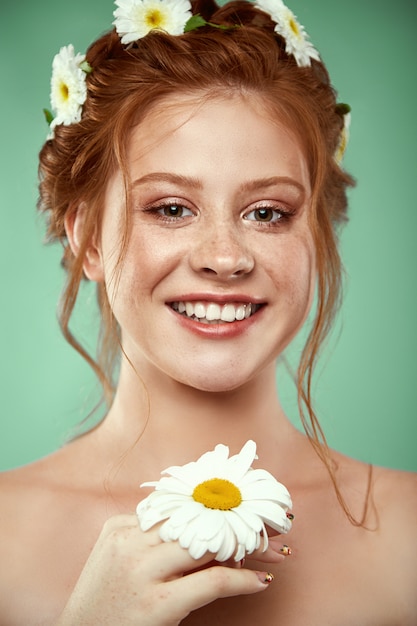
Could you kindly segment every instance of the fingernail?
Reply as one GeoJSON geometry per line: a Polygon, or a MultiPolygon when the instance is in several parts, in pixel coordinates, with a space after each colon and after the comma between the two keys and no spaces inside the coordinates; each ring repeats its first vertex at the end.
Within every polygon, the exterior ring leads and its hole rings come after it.
{"type": "Polygon", "coordinates": [[[292,554],[292,550],[291,549],[288,545],[278,542],[279,538],[279,537],[275,538],[270,539],[269,544],[270,548],[276,553],[284,556],[288,556],[292,554]]]}
{"type": "Polygon", "coordinates": [[[293,521],[295,516],[291,513],[288,513],[287,511],[286,516],[290,521],[293,521]]]}
{"type": "Polygon", "coordinates": [[[257,575],[260,581],[264,584],[268,585],[274,580],[274,576],[272,573],[268,572],[257,572],[257,575]]]}

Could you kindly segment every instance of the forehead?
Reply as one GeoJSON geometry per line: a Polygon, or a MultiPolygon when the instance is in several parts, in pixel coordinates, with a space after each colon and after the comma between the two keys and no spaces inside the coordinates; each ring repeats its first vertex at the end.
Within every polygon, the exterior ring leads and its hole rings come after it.
{"type": "Polygon", "coordinates": [[[259,96],[251,95],[232,94],[228,96],[222,94],[215,97],[199,94],[179,95],[159,101],[132,130],[128,148],[128,159],[132,177],[136,174],[138,169],[180,170],[185,174],[193,174],[197,169],[211,171],[216,164],[219,183],[223,177],[246,177],[251,170],[256,177],[280,174],[287,174],[299,179],[306,186],[310,185],[303,145],[292,128],[276,115],[272,115],[259,96]]]}

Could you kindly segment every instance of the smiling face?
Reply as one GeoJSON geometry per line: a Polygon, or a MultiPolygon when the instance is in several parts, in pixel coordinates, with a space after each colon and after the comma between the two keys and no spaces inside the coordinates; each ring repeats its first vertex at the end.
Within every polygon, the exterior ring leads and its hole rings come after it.
{"type": "Polygon", "coordinates": [[[129,173],[132,183],[131,234],[120,272],[117,266],[119,251],[117,243],[123,220],[125,195],[121,173],[114,174],[107,188],[101,239],[101,262],[110,302],[121,329],[124,350],[145,381],[150,375],[166,376],[187,385],[207,391],[225,391],[239,387],[274,365],[275,360],[302,326],[311,305],[315,281],[315,255],[308,220],[311,191],[308,171],[301,146],[290,131],[268,117],[257,98],[251,96],[250,102],[239,96],[206,101],[202,104],[186,96],[162,102],[133,130],[128,153],[129,173]]]}

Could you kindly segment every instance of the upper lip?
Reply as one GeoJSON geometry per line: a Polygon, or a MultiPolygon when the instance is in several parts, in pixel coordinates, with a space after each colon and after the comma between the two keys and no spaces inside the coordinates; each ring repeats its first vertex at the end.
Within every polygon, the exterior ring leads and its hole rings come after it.
{"type": "Polygon", "coordinates": [[[167,303],[178,302],[213,302],[221,304],[226,304],[235,302],[240,303],[264,304],[265,300],[258,297],[245,294],[227,293],[220,294],[212,293],[189,293],[187,294],[183,294],[167,300],[167,303]]]}

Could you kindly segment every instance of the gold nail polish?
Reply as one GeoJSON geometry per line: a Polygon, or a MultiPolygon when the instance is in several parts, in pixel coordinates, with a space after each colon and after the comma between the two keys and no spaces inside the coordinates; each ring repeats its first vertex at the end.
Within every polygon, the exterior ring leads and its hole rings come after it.
{"type": "Polygon", "coordinates": [[[274,580],[274,575],[271,573],[269,572],[265,574],[264,582],[269,584],[270,583],[274,580]]]}

